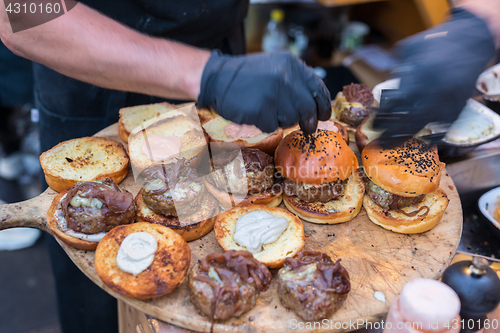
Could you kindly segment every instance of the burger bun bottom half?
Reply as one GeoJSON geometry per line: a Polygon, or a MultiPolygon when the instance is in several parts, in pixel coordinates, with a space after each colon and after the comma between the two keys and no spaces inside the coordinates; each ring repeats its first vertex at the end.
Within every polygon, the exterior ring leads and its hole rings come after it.
{"type": "Polygon", "coordinates": [[[448,205],[449,201],[446,194],[440,187],[434,191],[425,195],[424,200],[417,204],[401,209],[408,213],[419,209],[425,206],[429,207],[429,212],[425,217],[421,217],[422,213],[417,214],[416,216],[410,217],[390,209],[386,214],[381,207],[377,205],[366,194],[363,199],[363,204],[370,220],[374,223],[388,230],[399,233],[408,234],[421,233],[429,230],[436,226],[443,216],[448,205]]]}
{"type": "Polygon", "coordinates": [[[343,194],[339,199],[329,201],[325,203],[319,202],[315,202],[309,203],[301,200],[296,197],[290,197],[285,194],[283,195],[284,203],[288,210],[306,221],[319,224],[335,224],[349,221],[355,217],[359,212],[362,206],[365,187],[358,171],[354,171],[349,178],[343,194]]]}
{"type": "Polygon", "coordinates": [[[144,202],[142,196],[142,190],[139,192],[134,200],[137,208],[137,221],[143,221],[157,224],[165,226],[173,230],[180,235],[181,235],[184,240],[188,242],[202,237],[212,230],[215,222],[215,217],[219,211],[219,205],[217,201],[213,196],[206,194],[203,199],[200,209],[194,212],[191,216],[186,216],[181,220],[177,217],[171,216],[167,216],[153,212],[144,202]]]}
{"type": "Polygon", "coordinates": [[[244,206],[237,206],[224,212],[217,216],[214,231],[216,239],[219,244],[225,251],[234,250],[247,250],[247,248],[238,244],[234,239],[238,219],[244,215],[254,211],[264,211],[276,217],[284,218],[288,221],[288,225],[286,229],[279,237],[276,241],[262,246],[262,251],[253,254],[255,258],[269,268],[276,268],[281,267],[284,263],[285,258],[294,256],[301,251],[305,243],[305,237],[303,224],[298,217],[294,215],[282,208],[269,207],[264,205],[246,205],[244,206]]]}

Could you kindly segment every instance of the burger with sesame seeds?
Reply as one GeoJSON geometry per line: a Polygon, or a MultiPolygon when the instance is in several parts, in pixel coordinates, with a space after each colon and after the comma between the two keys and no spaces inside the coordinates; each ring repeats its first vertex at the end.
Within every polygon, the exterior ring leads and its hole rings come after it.
{"type": "Polygon", "coordinates": [[[369,219],[374,223],[384,228],[395,232],[408,234],[425,232],[433,228],[441,219],[447,207],[449,201],[444,191],[439,187],[441,172],[445,164],[439,161],[436,147],[431,147],[415,138],[405,143],[392,149],[382,149],[376,140],[370,143],[363,149],[361,156],[365,174],[364,178],[366,191],[363,201],[369,219]]]}
{"type": "Polygon", "coordinates": [[[283,178],[283,200],[288,210],[305,220],[310,222],[324,224],[332,224],[346,222],[355,217],[361,209],[364,190],[364,185],[361,175],[358,171],[358,161],[354,153],[345,142],[340,135],[334,132],[320,129],[316,133],[309,136],[305,135],[300,131],[293,132],[283,139],[278,146],[275,153],[275,164],[277,171],[283,178]]]}

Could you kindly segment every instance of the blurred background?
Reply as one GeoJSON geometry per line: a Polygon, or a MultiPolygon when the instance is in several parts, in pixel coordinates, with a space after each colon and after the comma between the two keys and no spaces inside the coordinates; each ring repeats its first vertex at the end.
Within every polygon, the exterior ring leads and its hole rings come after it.
{"type": "MultiPolygon", "coordinates": [[[[304,59],[325,82],[333,98],[342,87],[351,83],[365,83],[371,88],[388,78],[395,61],[390,49],[399,40],[429,28],[445,20],[450,6],[448,0],[285,0],[281,1],[251,0],[251,6],[245,23],[248,53],[287,50],[304,59]]],[[[31,230],[9,230],[0,233],[0,326],[0,333],[51,333],[60,332],[57,316],[54,285],[48,254],[44,243],[47,235],[31,230]]],[[[0,202],[12,203],[32,198],[40,193],[42,172],[39,163],[38,111],[33,108],[31,65],[28,61],[17,58],[0,43],[0,202]]],[[[465,203],[470,203],[465,219],[464,238],[460,248],[467,251],[492,256],[500,256],[500,250],[492,236],[483,231],[476,213],[475,198],[480,191],[500,185],[500,171],[479,169],[478,165],[494,167],[500,155],[498,140],[481,153],[449,161],[453,165],[449,170],[465,203]]]]}

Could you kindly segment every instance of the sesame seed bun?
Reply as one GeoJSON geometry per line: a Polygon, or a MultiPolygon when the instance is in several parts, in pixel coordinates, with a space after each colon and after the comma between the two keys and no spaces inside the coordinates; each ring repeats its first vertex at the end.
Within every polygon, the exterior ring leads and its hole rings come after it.
{"type": "MultiPolygon", "coordinates": [[[[334,132],[341,134],[342,138],[343,138],[347,145],[349,145],[350,140],[349,139],[349,135],[345,125],[336,119],[330,119],[326,121],[332,122],[336,129],[334,132]]],[[[291,133],[295,131],[299,131],[301,130],[299,124],[296,125],[288,128],[283,129],[283,135],[284,137],[291,133]]]]}
{"type": "Polygon", "coordinates": [[[304,136],[301,131],[297,131],[293,132],[284,138],[277,147],[275,154],[275,165],[278,172],[286,178],[298,183],[313,184],[319,185],[332,182],[345,180],[358,168],[358,161],[354,153],[349,147],[339,134],[330,131],[318,130],[316,136],[314,134],[310,137],[304,136]]]}
{"type": "Polygon", "coordinates": [[[436,147],[431,147],[419,140],[413,139],[400,146],[390,149],[384,149],[380,147],[377,140],[371,142],[363,149],[361,158],[365,173],[369,179],[386,191],[393,194],[406,197],[412,197],[433,192],[439,187],[441,176],[441,170],[444,168],[445,164],[439,161],[436,147]]]}

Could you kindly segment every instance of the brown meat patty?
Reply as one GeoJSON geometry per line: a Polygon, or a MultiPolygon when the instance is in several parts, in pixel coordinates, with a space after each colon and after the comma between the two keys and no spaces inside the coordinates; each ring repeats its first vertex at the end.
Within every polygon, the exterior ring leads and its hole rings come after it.
{"type": "Polygon", "coordinates": [[[304,251],[298,253],[294,258],[286,258],[284,266],[278,273],[278,294],[283,305],[288,309],[292,309],[303,319],[309,321],[317,321],[328,317],[340,307],[350,290],[350,282],[349,275],[345,268],[340,264],[340,260],[333,262],[330,257],[323,253],[311,251],[304,251]]]}
{"type": "Polygon", "coordinates": [[[202,313],[210,317],[211,320],[225,320],[233,316],[238,317],[252,308],[255,304],[260,292],[268,289],[271,281],[271,274],[265,266],[254,258],[250,252],[230,250],[224,253],[216,253],[209,255],[193,267],[189,274],[189,287],[191,291],[191,301],[198,309],[202,313]]]}
{"type": "Polygon", "coordinates": [[[393,194],[386,191],[374,183],[366,177],[364,177],[366,192],[372,201],[379,206],[386,212],[390,210],[395,208],[399,209],[420,203],[424,199],[425,195],[420,195],[413,197],[404,197],[393,194]]]}
{"type": "Polygon", "coordinates": [[[337,199],[343,195],[345,187],[347,184],[347,178],[346,180],[328,183],[321,185],[310,185],[302,183],[297,183],[292,181],[288,179],[284,179],[283,183],[283,187],[284,193],[288,196],[297,196],[301,200],[308,202],[328,202],[337,199]]]}
{"type": "Polygon", "coordinates": [[[110,178],[102,181],[79,183],[71,188],[60,204],[63,215],[66,219],[68,228],[76,232],[91,234],[106,232],[118,225],[131,223],[135,218],[135,206],[132,195],[128,192],[120,189],[110,178]]]}
{"type": "Polygon", "coordinates": [[[273,158],[264,152],[254,148],[242,148],[240,157],[238,150],[231,151],[218,154],[212,158],[212,162],[215,169],[219,170],[211,174],[211,181],[220,189],[226,190],[229,181],[233,194],[251,194],[262,193],[269,189],[274,183],[274,169],[273,158]],[[247,179],[242,179],[243,176],[247,179]],[[241,160],[243,157],[243,163],[241,160]]]}
{"type": "Polygon", "coordinates": [[[184,165],[184,161],[181,160],[174,164],[159,164],[149,168],[144,172],[145,180],[142,194],[144,202],[153,212],[167,216],[173,216],[177,217],[177,209],[181,209],[187,211],[195,210],[200,206],[203,195],[207,192],[202,179],[198,177],[197,171],[184,165]]]}

